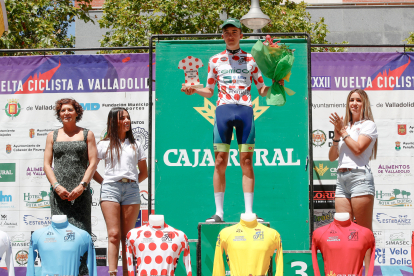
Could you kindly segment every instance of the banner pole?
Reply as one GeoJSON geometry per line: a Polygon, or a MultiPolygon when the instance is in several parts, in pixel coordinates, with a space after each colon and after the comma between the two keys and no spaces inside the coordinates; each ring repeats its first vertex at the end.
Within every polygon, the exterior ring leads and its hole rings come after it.
{"type": "Polygon", "coordinates": [[[149,132],[148,155],[148,219],[151,214],[152,208],[152,134],[153,124],[152,117],[153,113],[152,111],[153,107],[153,103],[152,99],[153,95],[152,90],[153,92],[153,66],[152,68],[153,60],[153,43],[152,45],[153,38],[154,37],[150,36],[149,45],[149,76],[148,80],[149,84],[148,83],[149,89],[149,114],[148,123],[149,127],[148,132],[149,132]]]}
{"type": "Polygon", "coordinates": [[[312,77],[311,70],[311,38],[309,34],[307,34],[307,46],[308,68],[308,117],[309,123],[308,121],[309,127],[309,146],[308,150],[309,156],[308,162],[309,162],[307,167],[309,171],[309,210],[310,214],[309,217],[310,229],[309,250],[312,246],[312,237],[314,229],[314,209],[313,194],[314,190],[313,183],[313,151],[312,128],[312,90],[311,75],[312,77]]]}

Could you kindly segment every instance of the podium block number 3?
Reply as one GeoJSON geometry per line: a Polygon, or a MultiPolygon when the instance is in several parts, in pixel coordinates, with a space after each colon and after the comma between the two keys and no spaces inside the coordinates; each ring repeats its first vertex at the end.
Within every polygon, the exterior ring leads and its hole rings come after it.
{"type": "Polygon", "coordinates": [[[301,268],[297,269],[295,274],[296,274],[304,276],[308,276],[309,275],[305,272],[307,268],[307,264],[304,262],[300,261],[296,261],[291,263],[291,268],[298,266],[301,268]]]}

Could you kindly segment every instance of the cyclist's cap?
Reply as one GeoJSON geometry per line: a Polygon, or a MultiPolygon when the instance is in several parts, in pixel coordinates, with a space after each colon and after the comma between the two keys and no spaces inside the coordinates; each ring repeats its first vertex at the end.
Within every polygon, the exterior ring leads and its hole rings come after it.
{"type": "Polygon", "coordinates": [[[230,25],[231,25],[237,28],[241,29],[241,25],[240,20],[233,18],[227,18],[229,19],[225,20],[221,27],[222,29],[227,26],[230,25]]]}

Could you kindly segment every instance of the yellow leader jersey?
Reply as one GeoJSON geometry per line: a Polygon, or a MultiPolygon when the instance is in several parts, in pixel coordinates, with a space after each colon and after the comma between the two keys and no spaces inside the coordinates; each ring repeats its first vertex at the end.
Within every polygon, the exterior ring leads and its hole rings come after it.
{"type": "Polygon", "coordinates": [[[214,261],[213,276],[225,276],[225,269],[222,254],[224,249],[230,270],[232,276],[253,276],[266,275],[269,268],[271,258],[277,249],[275,261],[276,265],[276,276],[283,276],[283,262],[282,243],[279,233],[275,230],[255,221],[249,222],[241,220],[238,224],[225,228],[220,232],[217,240],[214,261]]]}

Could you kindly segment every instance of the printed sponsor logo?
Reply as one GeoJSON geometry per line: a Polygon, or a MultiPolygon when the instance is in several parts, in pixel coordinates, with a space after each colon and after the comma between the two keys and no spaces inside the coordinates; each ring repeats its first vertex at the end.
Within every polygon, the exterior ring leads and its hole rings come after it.
{"type": "Polygon", "coordinates": [[[53,243],[57,242],[55,238],[53,237],[49,238],[46,238],[44,241],[44,243],[53,243]]]}
{"type": "Polygon", "coordinates": [[[400,151],[401,149],[401,142],[400,141],[396,141],[395,144],[395,149],[396,151],[400,151]]]}
{"type": "Polygon", "coordinates": [[[15,258],[15,259],[17,263],[18,264],[22,266],[26,265],[28,262],[28,252],[25,250],[20,250],[16,253],[15,258]]]}
{"type": "Polygon", "coordinates": [[[15,182],[16,171],[15,166],[16,168],[16,164],[14,163],[0,163],[0,182],[15,182]]]}
{"type": "Polygon", "coordinates": [[[385,224],[389,224],[402,225],[411,226],[411,219],[407,217],[409,216],[407,215],[402,215],[392,216],[385,213],[377,213],[376,216],[376,220],[380,223],[385,224]]]}
{"type": "Polygon", "coordinates": [[[390,252],[392,257],[390,257],[389,261],[390,265],[411,265],[412,263],[409,253],[410,253],[408,249],[402,248],[395,248],[394,246],[390,248],[389,249],[390,252]]]}
{"type": "Polygon", "coordinates": [[[3,191],[0,191],[0,201],[1,203],[12,202],[13,200],[11,195],[4,194],[3,196],[3,191]]]}
{"type": "Polygon", "coordinates": [[[378,173],[399,174],[402,173],[410,173],[410,165],[384,165],[380,164],[378,167],[378,173]]]}
{"type": "Polygon", "coordinates": [[[22,108],[21,107],[19,103],[18,104],[18,99],[9,99],[7,104],[6,105],[4,109],[7,116],[12,118],[17,117],[20,113],[22,108]]]}
{"type": "Polygon", "coordinates": [[[314,168],[314,173],[313,171],[314,179],[325,180],[332,180],[337,179],[337,171],[338,161],[331,162],[329,161],[315,161],[313,162],[314,168]]]}
{"type": "MultiPolygon", "coordinates": [[[[246,84],[246,80],[247,78],[243,76],[239,75],[234,75],[236,76],[224,76],[223,78],[223,82],[227,84],[246,84]]],[[[246,92],[246,90],[242,90],[240,91],[246,92]]]]}
{"type": "MultiPolygon", "coordinates": [[[[193,155],[189,154],[186,149],[169,149],[164,153],[163,160],[167,166],[176,166],[193,167],[214,166],[215,164],[212,153],[210,149],[192,149],[193,155]]],[[[267,149],[254,149],[255,155],[255,166],[300,166],[301,161],[294,156],[294,148],[286,148],[284,153],[282,153],[282,149],[274,147],[272,156],[267,149]]],[[[229,155],[229,161],[231,165],[240,166],[240,164],[237,159],[239,153],[238,150],[231,149],[229,155]]]]}
{"type": "Polygon", "coordinates": [[[11,239],[11,245],[14,246],[29,247],[30,245],[30,240],[26,240],[24,237],[24,233],[19,233],[21,234],[18,234],[11,236],[10,241],[11,239]]]}
{"type": "Polygon", "coordinates": [[[396,207],[412,207],[412,199],[408,198],[411,196],[411,192],[406,191],[401,189],[394,189],[390,192],[376,191],[376,199],[378,200],[378,204],[383,206],[396,207]],[[401,195],[401,199],[397,197],[401,195]],[[403,197],[405,196],[406,198],[403,197]]]}
{"type": "Polygon", "coordinates": [[[29,136],[30,138],[34,138],[35,136],[35,129],[29,129],[29,136]]]}
{"type": "Polygon", "coordinates": [[[407,131],[406,124],[398,124],[398,135],[406,135],[407,133],[407,131]]]}
{"type": "MultiPolygon", "coordinates": [[[[144,190],[142,190],[140,191],[141,203],[141,208],[149,209],[148,208],[148,197],[149,199],[148,191],[144,190]]],[[[155,201],[154,197],[153,195],[151,202],[152,200],[152,206],[153,206],[155,201]]],[[[144,221],[143,224],[145,224],[144,221]]],[[[144,219],[143,217],[142,219],[144,219]]]]}
{"type": "Polygon", "coordinates": [[[260,230],[258,231],[255,232],[257,233],[253,236],[253,240],[255,241],[260,240],[264,240],[264,232],[260,230]]]}
{"type": "Polygon", "coordinates": [[[328,237],[327,241],[330,242],[340,241],[340,238],[337,236],[331,236],[329,237],[328,237]]]}
{"type": "MultiPolygon", "coordinates": [[[[322,210],[322,212],[317,212],[320,210],[315,210],[314,219],[315,224],[316,228],[326,225],[332,222],[334,218],[335,210],[331,210],[327,211],[326,210],[322,210]]],[[[333,233],[331,232],[331,234],[335,234],[333,233]]]]}
{"type": "Polygon", "coordinates": [[[336,185],[314,185],[313,199],[314,203],[314,208],[317,209],[334,209],[335,207],[335,195],[336,185]]]}
{"type": "Polygon", "coordinates": [[[46,177],[46,175],[43,169],[43,166],[28,166],[26,169],[26,174],[25,178],[27,179],[31,179],[31,182],[35,182],[38,180],[45,179],[46,177]]]}
{"type": "Polygon", "coordinates": [[[64,237],[64,242],[70,242],[75,241],[75,232],[74,232],[71,230],[66,230],[67,233],[66,234],[64,237]]]}
{"type": "Polygon", "coordinates": [[[386,259],[385,248],[376,248],[375,251],[375,260],[380,264],[385,264],[386,260],[384,259],[386,259]]]}
{"type": "Polygon", "coordinates": [[[331,77],[329,76],[316,76],[311,78],[312,84],[312,88],[324,88],[326,89],[331,88],[331,77]]]}
{"type": "Polygon", "coordinates": [[[95,248],[96,256],[96,262],[97,266],[106,266],[107,254],[107,248],[95,248]]]}
{"type": "Polygon", "coordinates": [[[51,223],[51,217],[44,217],[42,218],[36,217],[32,215],[24,215],[23,217],[23,221],[26,225],[35,226],[41,225],[42,226],[49,226],[51,223]]]}
{"type": "Polygon", "coordinates": [[[385,242],[386,245],[393,245],[393,246],[397,245],[402,246],[407,246],[411,245],[411,241],[405,239],[404,234],[404,232],[396,232],[398,233],[394,233],[390,234],[389,238],[390,239],[385,242]]]}
{"type": "Polygon", "coordinates": [[[26,207],[31,208],[50,208],[50,192],[44,191],[40,191],[39,194],[24,193],[24,200],[26,203],[26,207]]]}
{"type": "Polygon", "coordinates": [[[384,232],[382,231],[374,231],[376,230],[372,231],[374,235],[376,247],[382,247],[384,244],[384,232]]]}
{"type": "Polygon", "coordinates": [[[132,128],[132,132],[134,137],[142,146],[145,151],[148,147],[148,138],[149,134],[145,129],[140,127],[135,127],[137,128],[132,128]]]}
{"type": "Polygon", "coordinates": [[[18,227],[18,223],[16,222],[17,218],[14,216],[9,216],[6,214],[0,214],[0,227],[5,228],[16,228],[18,227]]]}
{"type": "Polygon", "coordinates": [[[351,232],[348,237],[348,241],[358,241],[358,232],[354,231],[356,232],[351,232]]]}
{"type": "Polygon", "coordinates": [[[243,230],[241,229],[237,229],[236,232],[239,233],[243,232],[243,230]]]}
{"type": "Polygon", "coordinates": [[[219,70],[220,75],[221,74],[234,73],[243,73],[248,74],[250,71],[247,69],[242,69],[238,68],[236,69],[227,69],[219,70]]]}
{"type": "MultiPolygon", "coordinates": [[[[208,99],[204,98],[204,106],[202,107],[194,107],[194,109],[210,123],[214,126],[215,116],[216,105],[210,102],[208,99]]],[[[268,106],[261,106],[259,102],[259,97],[256,97],[252,102],[253,112],[254,116],[254,120],[256,120],[270,107],[268,106]]]]}
{"type": "Polygon", "coordinates": [[[237,242],[238,241],[246,241],[245,237],[243,236],[235,236],[233,240],[233,241],[237,242]]]}
{"type": "Polygon", "coordinates": [[[160,239],[164,242],[172,242],[173,237],[174,239],[174,234],[171,232],[164,232],[164,234],[162,238],[160,239]]]}
{"type": "Polygon", "coordinates": [[[12,148],[11,144],[7,144],[6,147],[6,153],[9,154],[12,152],[12,148]]]}
{"type": "Polygon", "coordinates": [[[319,129],[312,131],[312,137],[313,145],[319,147],[323,146],[325,144],[327,137],[326,139],[326,134],[321,130],[317,130],[319,129]]]}
{"type": "Polygon", "coordinates": [[[83,110],[86,110],[95,111],[100,109],[100,104],[98,103],[80,103],[81,107],[82,105],[83,110]]]}

